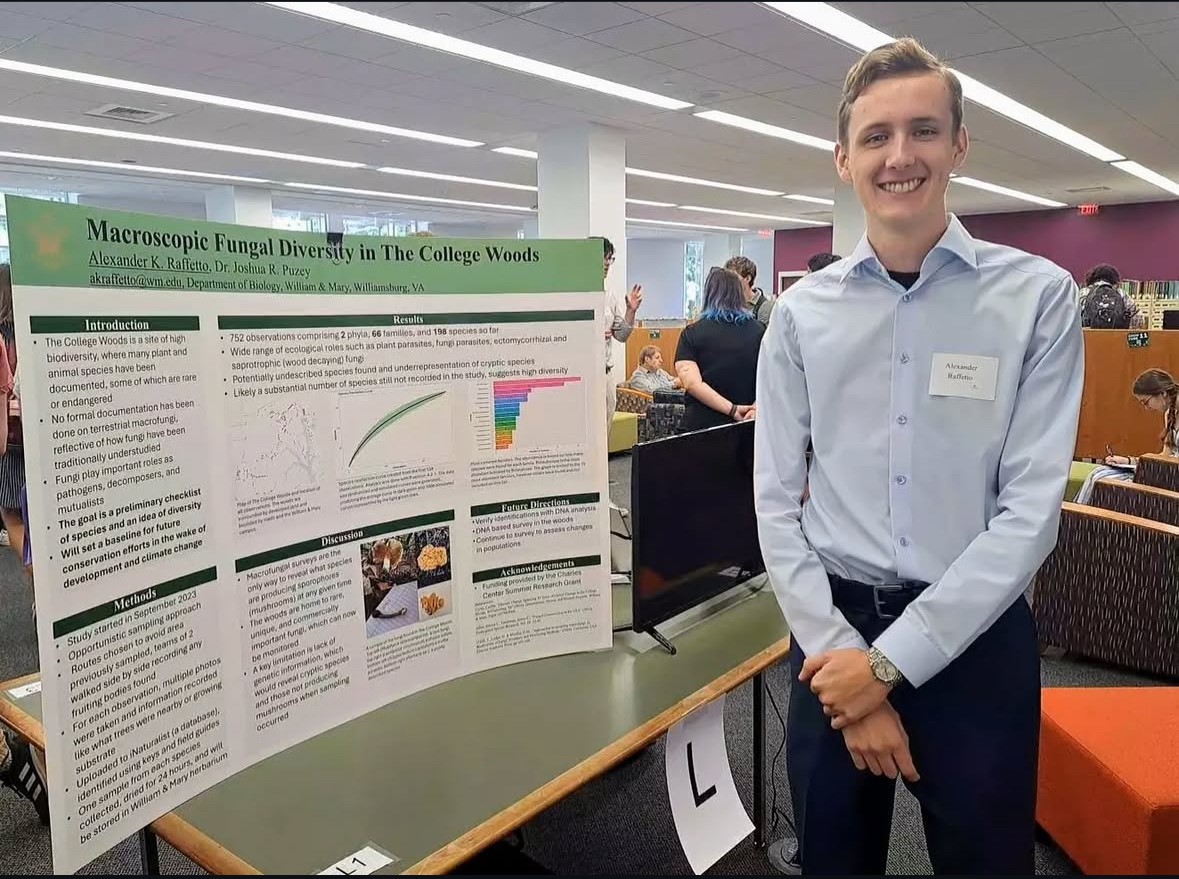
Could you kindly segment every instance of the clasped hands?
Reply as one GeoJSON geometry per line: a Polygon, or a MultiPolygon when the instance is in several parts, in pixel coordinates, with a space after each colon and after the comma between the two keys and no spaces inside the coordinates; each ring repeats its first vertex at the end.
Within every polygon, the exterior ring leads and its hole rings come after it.
{"type": "Polygon", "coordinates": [[[899,774],[909,781],[917,781],[919,777],[909,750],[909,741],[896,711],[887,700],[890,689],[873,675],[866,651],[856,648],[847,648],[828,651],[806,658],[799,679],[802,684],[808,684],[823,706],[824,714],[831,718],[831,727],[843,733],[846,746],[857,768],[895,779],[899,774]]]}

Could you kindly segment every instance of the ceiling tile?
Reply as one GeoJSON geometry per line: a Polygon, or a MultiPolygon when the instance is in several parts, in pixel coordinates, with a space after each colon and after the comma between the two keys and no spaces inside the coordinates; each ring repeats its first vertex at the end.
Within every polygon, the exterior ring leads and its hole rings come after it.
{"type": "Polygon", "coordinates": [[[102,32],[68,23],[58,23],[35,37],[38,43],[65,49],[78,50],[105,55],[114,58],[127,58],[139,51],[152,48],[154,44],[149,41],[102,32]]]}
{"type": "Polygon", "coordinates": [[[444,72],[437,77],[441,80],[512,95],[525,100],[552,100],[558,103],[567,93],[578,90],[573,87],[542,78],[534,77],[517,72],[483,64],[471,64],[464,67],[444,72]]]}
{"type": "Polygon", "coordinates": [[[205,71],[210,75],[227,81],[226,92],[233,92],[230,83],[244,83],[263,88],[279,86],[289,83],[291,79],[290,72],[280,68],[244,61],[219,58],[215,66],[205,71]]]}
{"type": "Polygon", "coordinates": [[[914,18],[926,14],[957,9],[965,9],[969,5],[964,2],[838,2],[833,4],[843,11],[859,19],[873,24],[879,27],[896,22],[914,18]]]}
{"type": "Polygon", "coordinates": [[[777,14],[754,3],[702,3],[686,8],[661,14],[659,19],[703,36],[709,36],[746,26],[768,26],[777,14]]]}
{"type": "Polygon", "coordinates": [[[393,9],[367,9],[364,10],[400,22],[451,35],[462,34],[468,39],[467,32],[492,23],[507,20],[507,16],[482,4],[465,2],[418,2],[399,4],[393,9]]]}
{"type": "MultiPolygon", "coordinates": [[[[0,9],[0,36],[16,40],[22,40],[31,38],[53,27],[53,22],[49,20],[19,13],[6,7],[0,9]]],[[[22,8],[32,9],[31,5],[22,8]]]]}
{"type": "Polygon", "coordinates": [[[1119,19],[1129,25],[1144,24],[1173,19],[1179,19],[1179,2],[1118,2],[1110,4],[1110,8],[1119,19]]]}
{"type": "Polygon", "coordinates": [[[621,27],[604,30],[592,34],[592,40],[632,53],[641,53],[657,48],[695,39],[698,35],[655,18],[646,18],[621,27]]]}
{"type": "Polygon", "coordinates": [[[986,2],[974,4],[974,8],[1011,33],[1028,43],[1032,43],[1121,28],[1122,23],[1106,4],[1097,2],[1046,3],[1040,2],[1024,3],[986,2]]]}
{"type": "Polygon", "coordinates": [[[153,41],[160,41],[177,35],[196,26],[194,22],[168,15],[120,5],[115,3],[105,3],[86,7],[69,18],[69,23],[106,32],[153,41]]]}
{"type": "Polygon", "coordinates": [[[306,39],[299,44],[305,48],[365,61],[374,61],[395,51],[405,44],[381,35],[346,27],[338,27],[306,39]]]}
{"type": "Polygon", "coordinates": [[[464,39],[510,52],[527,54],[531,49],[551,44],[567,38],[566,33],[521,19],[512,18],[499,21],[464,33],[464,39]]]}
{"type": "Polygon", "coordinates": [[[1157,59],[1167,66],[1173,76],[1179,77],[1179,28],[1172,31],[1141,37],[1142,42],[1157,59]]]}
{"type": "Polygon", "coordinates": [[[733,85],[751,93],[760,94],[821,84],[813,78],[795,71],[780,68],[777,72],[735,81],[733,85]]]}
{"type": "Polygon", "coordinates": [[[178,50],[169,46],[151,44],[145,49],[140,50],[129,56],[126,60],[153,67],[166,68],[175,71],[198,73],[209,73],[221,67],[226,63],[226,59],[212,54],[190,50],[178,50]]]}
{"type": "Polygon", "coordinates": [[[704,64],[691,68],[692,73],[729,84],[739,81],[782,72],[783,68],[771,62],[753,55],[740,55],[736,58],[704,64]]]}
{"type": "Polygon", "coordinates": [[[613,59],[622,57],[625,53],[620,50],[578,37],[570,37],[554,43],[534,48],[530,51],[529,56],[538,60],[578,70],[613,59]]]}
{"type": "Polygon", "coordinates": [[[577,3],[557,2],[533,12],[525,13],[524,19],[571,34],[578,36],[623,25],[644,17],[643,13],[617,3],[609,2],[581,2],[577,3]]]}
{"type": "Polygon", "coordinates": [[[40,17],[52,20],[63,21],[89,8],[107,4],[100,4],[88,2],[45,2],[36,4],[36,14],[40,17]]]}
{"type": "Polygon", "coordinates": [[[203,23],[223,26],[242,33],[250,34],[281,42],[299,42],[338,26],[310,17],[292,13],[258,3],[240,3],[228,8],[233,10],[229,15],[223,3],[208,2],[142,3],[136,2],[129,5],[203,23]]]}
{"type": "Polygon", "coordinates": [[[656,16],[684,8],[702,5],[702,3],[694,2],[624,2],[620,4],[629,8],[634,9],[647,15],[656,16]]]}
{"type": "Polygon", "coordinates": [[[686,69],[713,62],[729,60],[742,54],[739,50],[711,39],[702,38],[649,50],[642,53],[644,57],[677,68],[686,69]]]}
{"type": "Polygon", "coordinates": [[[331,77],[341,66],[344,61],[340,57],[294,45],[287,44],[263,53],[251,59],[257,63],[266,64],[300,73],[318,75],[331,77]]]}
{"type": "Polygon", "coordinates": [[[841,96],[841,89],[828,84],[817,84],[776,92],[763,93],[767,97],[780,102],[811,110],[817,113],[828,115],[834,125],[838,106],[841,96]]]}
{"type": "Polygon", "coordinates": [[[583,68],[586,73],[629,85],[659,92],[663,82],[670,81],[665,78],[678,71],[674,69],[639,55],[625,55],[609,61],[583,68]]]}
{"type": "Polygon", "coordinates": [[[228,57],[254,57],[281,47],[282,43],[220,27],[202,24],[197,25],[163,42],[168,45],[183,49],[191,49],[228,57]]]}
{"type": "Polygon", "coordinates": [[[442,72],[475,63],[463,57],[412,45],[394,43],[400,47],[389,54],[378,59],[377,63],[388,67],[421,75],[435,75],[442,72]]]}

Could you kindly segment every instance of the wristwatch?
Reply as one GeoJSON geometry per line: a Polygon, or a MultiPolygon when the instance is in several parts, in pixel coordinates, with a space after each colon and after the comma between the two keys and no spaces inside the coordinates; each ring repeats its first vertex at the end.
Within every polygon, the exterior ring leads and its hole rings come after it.
{"type": "Polygon", "coordinates": [[[872,673],[877,680],[884,684],[891,690],[903,681],[904,677],[900,670],[877,648],[873,646],[867,650],[867,657],[872,673]]]}

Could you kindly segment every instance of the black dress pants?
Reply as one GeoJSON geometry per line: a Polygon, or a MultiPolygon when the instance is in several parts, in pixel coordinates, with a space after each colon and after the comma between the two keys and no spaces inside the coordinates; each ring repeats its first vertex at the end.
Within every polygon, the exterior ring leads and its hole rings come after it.
{"type": "MultiPolygon", "coordinates": [[[[920,688],[900,684],[888,698],[902,719],[920,781],[908,785],[920,804],[932,866],[938,874],[1034,874],[1035,811],[1040,710],[1039,656],[1034,620],[1022,596],[957,659],[920,688]]],[[[855,768],[841,732],[832,729],[817,697],[797,679],[805,657],[796,644],[791,651],[793,679],[789,703],[787,749],[788,771],[805,875],[885,873],[896,782],[855,768]]],[[[869,586],[860,597],[842,580],[834,598],[851,624],[871,643],[892,621],[880,617],[869,586]]]]}

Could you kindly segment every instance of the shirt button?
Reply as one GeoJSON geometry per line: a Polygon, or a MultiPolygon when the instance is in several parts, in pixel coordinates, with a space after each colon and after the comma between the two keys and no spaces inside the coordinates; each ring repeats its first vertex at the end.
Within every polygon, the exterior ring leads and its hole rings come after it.
{"type": "Polygon", "coordinates": [[[902,298],[905,303],[910,302],[912,298],[912,295],[908,293],[905,293],[902,298]]]}
{"type": "Polygon", "coordinates": [[[910,362],[910,357],[907,353],[903,353],[900,357],[900,361],[902,364],[906,364],[910,362]]]}
{"type": "Polygon", "coordinates": [[[902,475],[898,475],[895,480],[898,485],[905,485],[907,481],[906,477],[902,475]]]}
{"type": "Polygon", "coordinates": [[[908,421],[907,417],[903,415],[899,415],[896,419],[897,424],[902,425],[906,425],[908,421]]]}
{"type": "Polygon", "coordinates": [[[898,543],[899,541],[900,546],[905,547],[909,547],[909,541],[907,537],[900,537],[898,543]]]}

